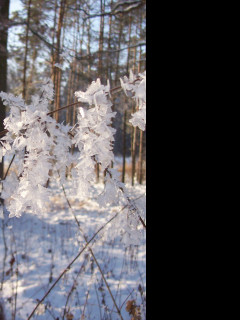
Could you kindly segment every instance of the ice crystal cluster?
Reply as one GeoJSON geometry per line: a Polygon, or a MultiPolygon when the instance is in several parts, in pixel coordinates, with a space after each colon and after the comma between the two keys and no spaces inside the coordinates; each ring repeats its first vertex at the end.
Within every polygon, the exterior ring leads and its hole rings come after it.
{"type": "Polygon", "coordinates": [[[88,196],[90,186],[95,180],[95,164],[97,163],[101,164],[102,171],[109,167],[112,161],[114,161],[114,156],[112,151],[114,138],[115,129],[111,127],[112,119],[115,116],[116,112],[112,112],[112,104],[109,98],[110,94],[110,85],[105,86],[101,84],[100,79],[97,79],[97,82],[93,81],[86,92],[79,91],[74,93],[78,100],[79,101],[85,103],[92,108],[89,109],[80,107],[78,111],[78,121],[76,125],[75,134],[73,141],[78,148],[80,152],[77,165],[75,169],[74,179],[78,188],[78,194],[80,198],[88,196]]]}
{"type": "MultiPolygon", "coordinates": [[[[11,94],[1,92],[0,97],[6,106],[10,107],[10,113],[4,121],[4,126],[7,133],[0,140],[0,160],[4,156],[18,156],[17,172],[11,171],[2,182],[2,189],[1,198],[7,200],[7,208],[10,213],[10,217],[20,217],[23,212],[31,208],[34,213],[40,213],[46,206],[49,196],[49,191],[47,184],[50,174],[59,176],[63,184],[67,167],[71,169],[72,184],[79,199],[88,197],[95,180],[95,164],[101,165],[101,170],[105,172],[105,182],[104,189],[99,198],[99,203],[104,206],[121,201],[128,210],[127,218],[128,222],[128,234],[135,238],[133,242],[137,241],[131,230],[139,228],[139,210],[128,194],[124,184],[119,181],[119,174],[115,169],[111,169],[111,165],[114,161],[113,147],[115,130],[111,125],[116,113],[112,111],[111,92],[109,82],[104,86],[99,79],[93,81],[85,92],[81,91],[74,92],[82,106],[78,108],[77,122],[72,128],[56,122],[49,114],[49,102],[53,100],[54,92],[52,83],[50,79],[46,79],[43,84],[38,95],[32,97],[31,103],[27,105],[21,96],[17,97],[11,94]],[[74,156],[70,153],[71,146],[77,147],[79,152],[74,156]]],[[[146,120],[146,72],[136,76],[131,72],[129,78],[120,79],[122,87],[125,93],[136,101],[138,108],[130,120],[133,126],[138,126],[141,130],[145,130],[146,120]]]]}
{"type": "Polygon", "coordinates": [[[3,100],[5,105],[10,106],[10,114],[4,121],[4,127],[8,130],[6,135],[1,140],[1,154],[4,155],[18,154],[21,160],[18,166],[17,173],[11,172],[3,182],[3,190],[0,198],[6,199],[10,198],[8,209],[10,213],[10,218],[14,216],[18,217],[30,206],[34,213],[40,213],[45,207],[50,193],[46,187],[50,170],[54,170],[63,171],[68,163],[69,150],[71,142],[64,127],[56,122],[53,118],[47,115],[49,103],[53,98],[53,86],[51,80],[46,80],[41,89],[41,94],[33,96],[30,105],[26,105],[21,97],[16,97],[1,92],[0,96],[3,100]]]}
{"type": "Polygon", "coordinates": [[[137,126],[143,131],[145,130],[146,120],[146,70],[144,73],[137,75],[139,76],[134,75],[132,71],[130,71],[130,75],[127,79],[127,75],[120,79],[121,85],[126,95],[131,97],[137,102],[137,106],[138,110],[134,113],[132,114],[132,118],[129,120],[135,128],[137,126]]]}

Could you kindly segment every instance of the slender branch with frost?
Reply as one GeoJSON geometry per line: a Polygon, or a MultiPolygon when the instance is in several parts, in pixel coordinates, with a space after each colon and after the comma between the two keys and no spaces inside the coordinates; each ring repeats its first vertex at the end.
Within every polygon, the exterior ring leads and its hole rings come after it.
{"type": "Polygon", "coordinates": [[[116,114],[116,112],[112,112],[111,106],[113,105],[108,97],[110,93],[110,88],[109,84],[105,86],[101,84],[100,79],[97,79],[97,82],[93,81],[86,92],[79,91],[74,94],[78,98],[79,102],[86,103],[92,107],[88,109],[86,108],[80,107],[78,111],[78,121],[75,130],[73,141],[80,152],[78,159],[78,163],[73,173],[74,175],[74,181],[79,197],[84,197],[88,196],[90,188],[95,179],[95,159],[101,166],[104,171],[111,163],[114,159],[113,151],[113,145],[115,129],[111,127],[112,119],[116,114]]]}
{"type": "Polygon", "coordinates": [[[136,102],[139,110],[132,114],[132,118],[129,120],[135,128],[137,126],[143,131],[145,130],[146,122],[146,71],[143,73],[138,75],[138,77],[135,76],[132,71],[130,71],[130,75],[128,79],[125,75],[123,78],[120,78],[121,85],[125,93],[128,97],[132,97],[136,102]],[[136,81],[139,79],[140,77],[140,81],[136,81]]]}
{"type": "Polygon", "coordinates": [[[48,197],[48,191],[45,186],[48,179],[50,170],[58,170],[63,171],[68,163],[69,152],[71,145],[71,141],[67,134],[69,129],[65,126],[59,124],[51,117],[47,115],[49,103],[53,98],[53,86],[52,81],[48,80],[43,83],[41,90],[41,95],[32,96],[32,104],[26,105],[22,98],[1,92],[0,96],[3,100],[5,105],[10,105],[10,114],[4,121],[5,128],[9,131],[1,140],[1,151],[3,156],[6,154],[19,154],[21,162],[18,168],[18,174],[13,173],[3,181],[3,190],[1,196],[4,199],[11,197],[8,207],[11,217],[15,216],[20,217],[23,211],[30,207],[36,213],[43,210],[48,197]]]}
{"type": "MultiPolygon", "coordinates": [[[[64,109],[78,103],[87,104],[91,108],[78,107],[78,123],[72,128],[59,124],[49,115],[54,112],[48,112],[48,101],[53,100],[53,83],[48,79],[41,88],[41,96],[32,96],[32,105],[26,105],[22,98],[1,92],[0,97],[4,100],[4,104],[10,106],[10,115],[4,121],[6,135],[0,139],[0,156],[18,153],[22,161],[18,169],[18,176],[13,173],[3,181],[2,199],[11,197],[9,207],[10,217],[18,216],[30,206],[35,214],[43,210],[45,202],[48,198],[48,192],[45,187],[48,180],[50,170],[60,172],[62,183],[65,178],[65,170],[77,159],[77,164],[71,171],[73,185],[79,198],[89,197],[89,193],[95,179],[95,163],[100,164],[102,169],[106,174],[105,188],[99,199],[102,204],[106,205],[115,201],[122,195],[128,205],[129,213],[128,217],[137,216],[144,228],[146,227],[137,207],[127,193],[125,186],[117,179],[117,172],[108,168],[114,162],[113,147],[115,130],[111,125],[116,113],[112,111],[111,95],[117,88],[110,89],[109,82],[103,86],[99,78],[89,86],[86,92],[79,91],[74,94],[79,101],[73,104],[57,109],[64,109]],[[69,151],[73,143],[80,152],[78,157],[71,156],[69,151]]],[[[121,87],[127,95],[132,97],[137,101],[139,108],[129,121],[135,126],[139,126],[140,130],[145,130],[146,118],[146,73],[135,76],[131,71],[129,78],[120,79],[121,87]]],[[[132,221],[132,225],[136,225],[136,223],[132,221]]]]}
{"type": "MultiPolygon", "coordinates": [[[[77,105],[78,105],[82,104],[78,101],[79,102],[75,102],[53,110],[47,113],[47,115],[52,115],[57,112],[73,107],[77,105]]],[[[123,89],[121,85],[110,89],[110,94],[113,95],[119,92],[123,89]]],[[[8,131],[9,130],[5,129],[1,131],[0,132],[0,137],[4,136],[8,131]]],[[[133,84],[141,79],[137,77],[133,82],[133,84]]],[[[1,148],[0,151],[1,152],[1,148]]],[[[1,153],[0,154],[1,157],[1,153]]]]}
{"type": "MultiPolygon", "coordinates": [[[[147,227],[141,216],[136,205],[130,198],[123,183],[118,180],[116,171],[109,168],[114,159],[113,150],[113,145],[115,129],[111,128],[111,119],[117,114],[111,110],[112,103],[109,98],[110,94],[110,85],[105,86],[101,84],[100,79],[93,81],[86,92],[79,91],[74,94],[79,100],[79,102],[86,103],[93,107],[88,110],[80,107],[78,115],[78,122],[74,140],[80,151],[79,161],[77,166],[76,179],[78,183],[78,188],[79,194],[83,197],[88,195],[91,184],[94,180],[95,176],[94,168],[95,170],[94,162],[101,165],[103,171],[105,170],[108,174],[105,180],[105,189],[103,194],[99,197],[99,201],[104,205],[114,202],[119,195],[120,190],[128,204],[129,210],[131,215],[137,216],[144,228],[147,227]]],[[[143,109],[147,104],[143,101],[144,97],[143,89],[145,89],[145,79],[144,75],[140,78],[130,73],[130,79],[131,83],[129,82],[124,86],[124,90],[130,90],[135,92],[135,95],[139,102],[139,106],[143,109]]],[[[141,123],[141,128],[143,127],[141,123]]]]}

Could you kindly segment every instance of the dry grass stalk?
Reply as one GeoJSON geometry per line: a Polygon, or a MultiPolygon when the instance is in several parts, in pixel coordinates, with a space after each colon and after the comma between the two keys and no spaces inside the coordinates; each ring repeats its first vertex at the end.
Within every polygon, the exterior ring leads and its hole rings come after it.
{"type": "Polygon", "coordinates": [[[129,300],[128,302],[127,300],[126,306],[126,310],[129,314],[129,315],[133,316],[131,318],[131,320],[139,320],[143,319],[141,317],[141,312],[140,307],[136,305],[136,301],[134,300],[129,300]]]}

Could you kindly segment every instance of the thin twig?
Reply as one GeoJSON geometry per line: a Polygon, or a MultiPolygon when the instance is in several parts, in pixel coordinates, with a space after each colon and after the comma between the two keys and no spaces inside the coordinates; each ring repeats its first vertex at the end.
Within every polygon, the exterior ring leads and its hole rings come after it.
{"type": "MultiPolygon", "coordinates": [[[[70,298],[72,294],[75,289],[77,284],[77,280],[83,269],[85,265],[85,261],[84,261],[76,277],[73,282],[73,284],[68,294],[65,305],[63,315],[62,320],[64,320],[65,316],[67,312],[67,306],[70,298]]],[[[88,257],[84,258],[87,259],[87,258],[88,257]]]]}
{"type": "Polygon", "coordinates": [[[97,298],[99,308],[100,316],[100,320],[102,320],[102,316],[101,307],[98,294],[96,286],[96,283],[95,285],[95,290],[97,298]]]}
{"type": "MultiPolygon", "coordinates": [[[[146,230],[146,225],[142,218],[136,205],[133,199],[132,201],[126,194],[124,190],[121,186],[117,185],[117,186],[121,191],[124,195],[126,199],[128,202],[128,206],[130,211],[137,214],[138,217],[141,223],[146,230]]],[[[112,175],[108,168],[107,167],[106,171],[109,175],[112,180],[112,175]]]]}
{"type": "MultiPolygon", "coordinates": [[[[6,226],[5,221],[5,215],[3,210],[2,230],[2,234],[4,246],[4,250],[3,265],[1,280],[0,291],[2,291],[4,282],[5,272],[6,262],[8,249],[7,244],[5,230],[6,226]]],[[[3,209],[4,211],[4,208],[3,209]]]]}
{"type": "Polygon", "coordinates": [[[39,301],[31,313],[27,320],[29,320],[32,318],[40,304],[43,302],[53,289],[56,285],[61,279],[71,268],[71,267],[75,262],[88,247],[90,244],[102,230],[118,216],[127,206],[125,206],[118,212],[101,227],[98,230],[85,245],[75,257],[69,264],[62,272],[55,281],[49,289],[44,295],[42,299],[40,300],[39,301]]]}
{"type": "Polygon", "coordinates": [[[127,300],[132,294],[134,290],[133,288],[132,290],[125,300],[123,302],[120,308],[120,311],[127,300]]]}
{"type": "Polygon", "coordinates": [[[95,262],[100,272],[103,279],[108,290],[114,304],[117,310],[117,312],[121,320],[123,320],[123,318],[121,314],[121,312],[117,305],[115,298],[114,298],[109,286],[104,275],[100,266],[91,248],[89,248],[89,252],[90,251],[95,262]]]}
{"type": "Polygon", "coordinates": [[[85,301],[83,310],[82,314],[81,319],[85,319],[85,311],[88,299],[89,295],[89,289],[87,292],[85,301]]]}
{"type": "Polygon", "coordinates": [[[5,180],[7,176],[13,162],[15,157],[15,154],[14,154],[11,160],[7,170],[3,179],[4,180],[5,180]]]}
{"type": "Polygon", "coordinates": [[[61,107],[52,111],[47,113],[47,115],[51,115],[55,113],[56,112],[61,111],[59,110],[64,110],[65,109],[76,105],[80,103],[81,102],[74,102],[74,103],[67,105],[63,107],[61,107]]]}
{"type": "MultiPolygon", "coordinates": [[[[123,320],[120,309],[119,309],[111,291],[111,290],[105,277],[100,265],[99,264],[91,248],[89,248],[89,250],[98,268],[106,286],[109,293],[116,308],[117,312],[118,313],[121,320],[123,320]]],[[[65,189],[62,183],[62,187],[65,198],[72,213],[79,228],[80,232],[81,232],[86,243],[87,243],[87,238],[84,233],[76,216],[68,199],[66,193],[65,189]]]]}

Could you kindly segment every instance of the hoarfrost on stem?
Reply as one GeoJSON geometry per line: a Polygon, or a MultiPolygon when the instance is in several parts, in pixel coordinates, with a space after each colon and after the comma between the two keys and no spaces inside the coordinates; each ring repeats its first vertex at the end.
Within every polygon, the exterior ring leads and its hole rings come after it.
{"type": "Polygon", "coordinates": [[[146,71],[143,73],[138,74],[138,76],[135,76],[132,71],[130,71],[130,75],[128,79],[125,75],[124,77],[120,79],[121,85],[126,95],[131,97],[136,101],[138,109],[135,113],[132,114],[132,118],[129,120],[135,128],[137,126],[143,131],[145,130],[146,122],[146,71]]]}
{"type": "Polygon", "coordinates": [[[19,153],[22,163],[18,168],[18,173],[17,180],[12,172],[3,183],[3,191],[1,196],[4,200],[10,197],[7,208],[10,213],[9,217],[20,217],[22,213],[30,207],[34,213],[39,213],[44,209],[49,197],[49,192],[46,187],[50,170],[63,169],[67,164],[68,149],[71,145],[71,142],[62,126],[56,122],[53,118],[47,115],[48,111],[49,100],[53,100],[53,84],[49,78],[43,84],[40,90],[42,94],[33,96],[30,105],[26,105],[21,97],[15,97],[10,94],[0,93],[0,97],[3,99],[4,103],[10,107],[10,114],[4,121],[5,128],[8,130],[6,136],[1,139],[2,155],[19,153]],[[63,151],[65,155],[63,158],[63,151]]]}
{"type": "Polygon", "coordinates": [[[100,79],[97,79],[97,81],[93,81],[86,92],[79,91],[74,93],[79,101],[87,104],[92,107],[89,109],[81,107],[78,111],[77,124],[75,130],[75,136],[73,141],[78,148],[80,153],[77,166],[75,168],[75,180],[79,197],[82,198],[89,195],[89,191],[92,183],[94,182],[95,176],[95,167],[96,163],[101,164],[102,171],[109,167],[112,161],[114,161],[113,148],[114,134],[116,130],[111,127],[112,119],[115,116],[116,112],[112,112],[112,104],[109,98],[110,94],[110,87],[109,82],[106,86],[102,85],[100,79]]]}
{"type": "MultiPolygon", "coordinates": [[[[4,125],[7,132],[5,136],[0,139],[0,157],[17,153],[19,160],[16,174],[12,171],[2,183],[3,187],[1,198],[8,199],[7,206],[11,217],[20,217],[25,210],[31,208],[34,213],[38,213],[44,210],[50,191],[46,187],[50,172],[58,174],[62,184],[66,178],[66,168],[71,167],[72,184],[79,199],[88,198],[96,176],[95,171],[96,164],[101,165],[101,169],[105,172],[105,180],[104,189],[98,199],[100,205],[121,204],[126,207],[125,214],[121,217],[125,222],[121,221],[124,236],[128,243],[137,243],[139,236],[139,227],[144,223],[141,217],[141,211],[136,204],[130,197],[125,186],[120,180],[120,173],[114,169],[109,169],[114,160],[113,147],[115,130],[112,126],[112,120],[117,113],[112,111],[111,92],[109,82],[104,86],[99,79],[93,81],[86,91],[78,91],[74,94],[83,105],[78,108],[77,123],[73,128],[58,123],[48,114],[49,101],[53,100],[54,93],[51,79],[46,79],[40,89],[40,95],[33,96],[31,104],[27,105],[21,96],[17,97],[1,92],[0,96],[5,104],[10,107],[10,114],[4,121],[4,125]],[[78,148],[79,154],[73,155],[69,152],[73,145],[78,148]]],[[[129,78],[120,79],[121,85],[125,93],[136,101],[138,108],[130,120],[133,126],[138,126],[141,130],[145,130],[146,120],[146,72],[135,76],[131,71],[129,78]]]]}

